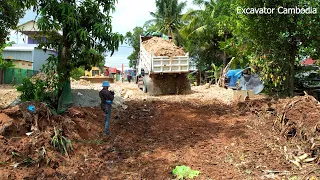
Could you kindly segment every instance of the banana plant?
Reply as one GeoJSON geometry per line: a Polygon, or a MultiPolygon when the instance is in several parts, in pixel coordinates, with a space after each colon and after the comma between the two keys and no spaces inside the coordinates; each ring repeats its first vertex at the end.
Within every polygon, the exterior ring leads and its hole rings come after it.
{"type": "MultiPolygon", "coordinates": [[[[214,74],[210,76],[209,77],[209,78],[214,78],[215,82],[216,85],[218,82],[219,77],[221,68],[223,67],[223,64],[219,66],[218,66],[213,63],[212,64],[212,70],[207,71],[214,74]]],[[[212,79],[210,83],[211,85],[213,80],[213,79],[212,79]]]]}
{"type": "Polygon", "coordinates": [[[221,68],[222,70],[223,64],[219,66],[216,66],[213,62],[212,67],[214,72],[215,82],[217,84],[219,78],[220,72],[221,68]]]}

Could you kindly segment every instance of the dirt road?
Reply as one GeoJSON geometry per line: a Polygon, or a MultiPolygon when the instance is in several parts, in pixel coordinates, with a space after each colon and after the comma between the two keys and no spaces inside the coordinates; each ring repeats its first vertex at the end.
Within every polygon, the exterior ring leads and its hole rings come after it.
{"type": "MultiPolygon", "coordinates": [[[[201,172],[197,179],[277,179],[298,178],[305,179],[319,176],[317,169],[318,165],[313,163],[303,165],[301,169],[286,159],[283,147],[287,146],[289,151],[288,141],[273,129],[274,119],[262,118],[262,110],[267,103],[262,101],[230,105],[217,100],[209,93],[210,89],[198,89],[192,94],[184,96],[171,96],[149,97],[142,93],[130,84],[116,84],[113,88],[120,92],[125,89],[125,95],[130,90],[132,95],[125,98],[128,108],[125,110],[120,108],[113,111],[111,126],[111,134],[108,138],[103,135],[104,116],[99,107],[74,107],[63,115],[50,117],[49,121],[44,117],[41,122],[41,133],[29,136],[24,135],[30,130],[23,123],[22,109],[19,111],[15,110],[4,112],[14,120],[13,128],[0,137],[0,153],[0,173],[4,179],[145,179],[173,179],[172,171],[176,165],[186,165],[201,172]],[[74,151],[68,158],[61,154],[54,151],[50,144],[53,126],[62,128],[66,137],[72,140],[74,151]],[[21,166],[13,167],[19,161],[12,157],[13,150],[37,160],[37,150],[44,146],[50,159],[49,163],[32,164],[28,167],[21,166]],[[204,98],[212,97],[209,100],[204,98]]],[[[291,119],[301,117],[291,112],[296,110],[291,107],[292,111],[288,111],[287,118],[291,119]]],[[[316,120],[317,116],[311,114],[310,118],[316,120]]],[[[318,108],[315,104],[313,111],[318,108]]]]}

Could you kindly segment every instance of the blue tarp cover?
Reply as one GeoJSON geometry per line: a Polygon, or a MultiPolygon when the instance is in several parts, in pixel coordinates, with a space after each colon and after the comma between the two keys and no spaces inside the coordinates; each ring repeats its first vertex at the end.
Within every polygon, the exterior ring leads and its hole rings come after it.
{"type": "Polygon", "coordinates": [[[241,73],[242,69],[237,69],[235,70],[230,70],[226,73],[226,77],[231,79],[230,80],[230,81],[228,86],[232,87],[236,86],[236,84],[238,80],[241,76],[241,73]]]}

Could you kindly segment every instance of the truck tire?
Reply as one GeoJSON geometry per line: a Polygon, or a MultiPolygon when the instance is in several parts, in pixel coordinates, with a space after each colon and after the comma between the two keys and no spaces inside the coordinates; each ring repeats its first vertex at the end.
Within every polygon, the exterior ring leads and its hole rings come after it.
{"type": "Polygon", "coordinates": [[[143,88],[142,89],[144,93],[147,93],[148,92],[148,88],[146,87],[148,87],[149,77],[150,76],[146,75],[143,77],[143,88]]]}
{"type": "Polygon", "coordinates": [[[143,85],[143,89],[141,90],[145,93],[147,93],[147,87],[144,83],[143,85]]]}
{"type": "Polygon", "coordinates": [[[139,89],[142,90],[143,90],[143,77],[139,75],[137,78],[137,84],[139,89]]]}
{"type": "Polygon", "coordinates": [[[139,82],[140,81],[144,78],[142,78],[141,75],[136,76],[136,79],[135,80],[137,85],[139,82]]]}

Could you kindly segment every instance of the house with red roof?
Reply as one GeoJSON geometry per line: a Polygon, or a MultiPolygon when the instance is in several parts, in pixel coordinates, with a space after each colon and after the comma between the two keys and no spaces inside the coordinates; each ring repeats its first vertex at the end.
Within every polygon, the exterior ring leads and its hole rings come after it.
{"type": "Polygon", "coordinates": [[[310,58],[308,58],[301,62],[302,65],[317,65],[318,64],[318,60],[313,60],[313,59],[309,57],[310,58]]]}

